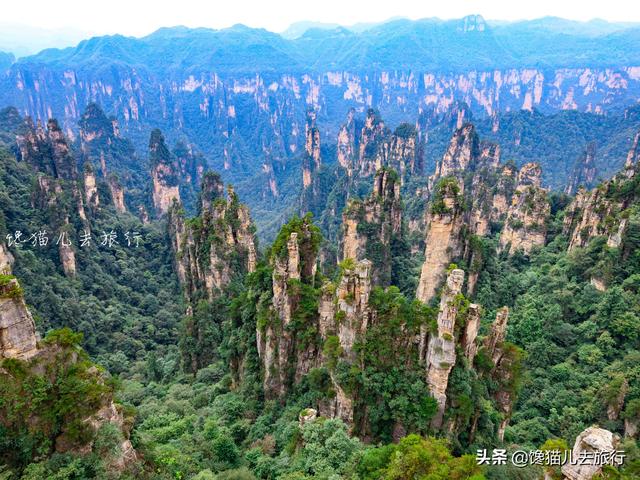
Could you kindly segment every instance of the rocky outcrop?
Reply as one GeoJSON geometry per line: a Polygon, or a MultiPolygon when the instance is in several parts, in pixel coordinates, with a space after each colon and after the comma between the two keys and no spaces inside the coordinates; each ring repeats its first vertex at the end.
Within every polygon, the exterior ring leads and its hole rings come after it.
{"type": "Polygon", "coordinates": [[[15,259],[4,243],[0,241],[0,275],[7,275],[11,273],[12,267],[15,259]]]}
{"type": "Polygon", "coordinates": [[[112,174],[108,178],[108,185],[110,190],[113,203],[115,208],[118,213],[122,213],[126,212],[126,207],[124,199],[124,190],[118,179],[118,177],[112,174]]]}
{"type": "Polygon", "coordinates": [[[437,163],[435,172],[429,179],[430,191],[438,180],[445,177],[453,176],[467,170],[473,162],[479,155],[479,140],[473,124],[467,124],[456,130],[450,141],[447,149],[441,160],[437,163]]]}
{"type": "Polygon", "coordinates": [[[321,165],[320,140],[320,131],[316,124],[316,112],[313,110],[308,110],[306,119],[305,130],[305,147],[302,156],[302,191],[300,199],[300,214],[303,215],[310,211],[315,215],[319,215],[323,208],[321,194],[320,178],[319,176],[321,165]]]}
{"type": "Polygon", "coordinates": [[[21,289],[16,279],[5,275],[0,283],[0,358],[10,358],[29,359],[37,353],[37,337],[34,320],[24,301],[21,289]]]}
{"type": "Polygon", "coordinates": [[[403,123],[396,128],[389,141],[388,158],[387,165],[397,171],[402,179],[406,178],[408,175],[421,174],[423,170],[423,150],[422,144],[419,139],[417,130],[415,126],[407,123],[403,123]]]}
{"type": "Polygon", "coordinates": [[[508,307],[502,307],[498,312],[495,320],[491,327],[490,334],[484,339],[484,346],[495,364],[497,363],[501,353],[499,349],[500,345],[503,343],[506,336],[506,331],[509,314],[509,310],[508,307]]]}
{"type": "Polygon", "coordinates": [[[508,246],[511,255],[521,249],[526,255],[535,247],[544,245],[546,238],[546,223],[551,211],[546,190],[540,186],[541,169],[536,163],[530,163],[523,165],[518,174],[516,188],[507,215],[504,228],[500,236],[500,248],[505,250],[508,246]]]}
{"type": "Polygon", "coordinates": [[[360,133],[360,137],[357,169],[361,177],[370,176],[387,164],[388,150],[388,145],[387,140],[390,133],[377,111],[373,109],[368,109],[363,128],[360,133]]]}
{"type": "Polygon", "coordinates": [[[180,171],[179,166],[171,154],[165,143],[164,138],[160,130],[156,129],[151,132],[149,147],[149,153],[151,169],[152,187],[152,198],[154,207],[158,215],[166,214],[174,201],[180,202],[179,179],[180,171]]]}
{"type": "Polygon", "coordinates": [[[86,171],[82,182],[79,177],[76,166],[76,161],[71,152],[68,141],[55,120],[49,120],[46,131],[39,125],[35,128],[28,118],[23,124],[16,140],[20,150],[21,160],[38,170],[32,198],[32,205],[47,212],[48,222],[48,231],[55,232],[60,261],[66,276],[73,276],[76,272],[75,252],[68,233],[69,225],[75,221],[80,221],[89,229],[83,196],[94,206],[99,204],[95,179],[90,167],[86,171]],[[69,202],[65,194],[69,194],[73,203],[69,202]]]}
{"type": "Polygon", "coordinates": [[[364,201],[351,199],[343,213],[343,224],[342,259],[362,260],[367,258],[374,262],[373,282],[377,285],[388,285],[391,277],[391,243],[393,238],[401,235],[402,225],[402,208],[400,194],[400,179],[395,171],[385,168],[376,172],[372,194],[364,201]]]}
{"type": "Polygon", "coordinates": [[[500,441],[504,441],[504,434],[510,420],[519,382],[519,373],[521,366],[521,352],[517,347],[505,343],[509,313],[509,309],[505,306],[498,310],[495,321],[491,326],[490,332],[483,342],[482,349],[486,356],[491,359],[494,366],[490,373],[495,386],[494,397],[497,409],[502,415],[497,434],[500,441]]]}
{"type": "Polygon", "coordinates": [[[335,368],[339,360],[351,363],[356,361],[355,343],[363,338],[373,319],[369,304],[372,285],[371,279],[372,263],[367,259],[357,262],[348,262],[342,266],[341,276],[336,287],[328,281],[323,287],[319,307],[319,330],[324,346],[321,358],[322,364],[329,367],[333,388],[336,393],[335,397],[323,401],[320,406],[320,411],[322,415],[333,418],[340,418],[349,425],[353,425],[355,400],[352,393],[348,395],[336,376],[335,368]]]}
{"type": "Polygon", "coordinates": [[[303,158],[303,164],[302,168],[303,172],[303,188],[309,188],[312,183],[312,179],[314,174],[319,171],[321,165],[320,148],[320,132],[316,125],[316,119],[317,115],[315,111],[307,111],[307,119],[305,127],[305,154],[303,158]]]}
{"type": "Polygon", "coordinates": [[[258,325],[256,333],[259,356],[263,367],[263,387],[267,398],[281,398],[289,389],[293,383],[297,381],[317,363],[319,346],[301,336],[300,322],[304,322],[307,328],[317,327],[318,312],[308,310],[308,303],[315,281],[319,240],[317,228],[311,222],[310,215],[302,219],[294,219],[280,233],[270,259],[273,268],[272,281],[272,318],[263,325],[258,325]]]}
{"type": "Polygon", "coordinates": [[[469,307],[464,331],[461,344],[464,353],[469,365],[473,365],[474,359],[477,353],[478,347],[476,340],[480,325],[481,309],[479,305],[475,304],[470,304],[469,307]]]}
{"type": "Polygon", "coordinates": [[[612,455],[616,449],[619,439],[610,431],[594,426],[588,428],[578,435],[572,450],[572,457],[575,461],[564,464],[561,469],[564,480],[590,480],[597,476],[602,472],[603,462],[595,456],[595,452],[606,452],[612,455]]]}
{"type": "Polygon", "coordinates": [[[635,201],[635,194],[631,186],[640,168],[640,133],[635,136],[624,169],[612,179],[604,182],[589,192],[581,187],[566,211],[563,226],[563,232],[569,239],[569,250],[586,246],[591,239],[600,236],[607,236],[607,245],[611,248],[621,247],[628,222],[625,215],[620,215],[635,201]]]}
{"type": "Polygon", "coordinates": [[[184,288],[188,299],[196,298],[198,292],[206,292],[208,298],[212,298],[220,293],[233,278],[240,277],[255,270],[257,258],[255,231],[247,206],[241,204],[233,189],[229,186],[226,199],[224,195],[224,187],[219,175],[209,171],[204,176],[201,189],[200,208],[200,216],[192,220],[186,220],[184,210],[178,202],[174,202],[169,211],[168,225],[174,251],[176,270],[180,281],[184,288]]]}
{"type": "Polygon", "coordinates": [[[434,195],[427,216],[426,224],[427,224],[425,259],[422,267],[416,295],[417,299],[425,303],[430,302],[442,282],[446,269],[454,257],[462,253],[461,230],[463,222],[461,188],[457,180],[453,176],[441,180],[435,187],[434,195]]]}
{"type": "Polygon", "coordinates": [[[84,170],[84,189],[85,199],[89,207],[93,210],[97,209],[100,204],[100,200],[97,187],[96,178],[95,174],[91,165],[87,163],[84,170]]]}
{"type": "Polygon", "coordinates": [[[397,171],[402,179],[409,175],[422,172],[423,166],[423,149],[416,127],[407,123],[400,124],[393,133],[385,125],[379,113],[373,109],[368,110],[363,124],[355,119],[355,113],[352,108],[347,117],[347,122],[343,124],[338,134],[337,153],[338,163],[347,171],[347,175],[351,178],[355,171],[359,177],[367,177],[374,174],[383,167],[388,167],[397,171]]]}
{"type": "Polygon", "coordinates": [[[587,146],[584,153],[577,159],[572,173],[564,192],[569,195],[575,194],[581,186],[588,189],[592,187],[596,176],[596,166],[595,162],[596,148],[595,142],[591,142],[587,146]]]}
{"type": "Polygon", "coordinates": [[[459,305],[456,298],[461,292],[464,279],[464,272],[459,269],[454,269],[448,275],[446,284],[442,292],[437,320],[437,332],[430,332],[426,358],[426,377],[431,395],[436,400],[438,408],[431,422],[432,427],[437,429],[442,426],[447,397],[446,392],[450,373],[456,361],[455,326],[459,305]]]}
{"type": "Polygon", "coordinates": [[[357,160],[359,153],[360,134],[362,129],[362,124],[355,117],[355,110],[351,108],[348,114],[346,123],[342,125],[338,133],[337,150],[337,160],[340,166],[346,170],[349,177],[352,177],[354,166],[357,160]]]}
{"type": "Polygon", "coordinates": [[[638,164],[640,164],[640,131],[635,136],[631,147],[629,151],[625,162],[624,171],[624,176],[628,178],[632,178],[637,173],[638,169],[638,164]]]}

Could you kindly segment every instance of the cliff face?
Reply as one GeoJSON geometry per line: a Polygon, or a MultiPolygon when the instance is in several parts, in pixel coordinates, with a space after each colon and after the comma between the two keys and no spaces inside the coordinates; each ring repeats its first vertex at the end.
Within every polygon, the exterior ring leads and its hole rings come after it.
{"type": "Polygon", "coordinates": [[[46,132],[39,124],[36,128],[28,117],[20,127],[16,140],[20,153],[20,160],[32,166],[38,173],[36,185],[32,197],[33,205],[45,209],[48,214],[49,231],[55,232],[56,238],[63,238],[58,245],[60,263],[66,275],[72,276],[76,273],[75,251],[68,238],[71,223],[75,218],[89,228],[83,195],[85,194],[92,208],[100,204],[95,183],[95,178],[89,169],[81,179],[76,167],[76,162],[66,137],[55,120],[48,121],[46,132]],[[68,202],[66,193],[70,193],[68,202]]]}
{"type": "Polygon", "coordinates": [[[394,170],[382,169],[376,173],[372,195],[363,201],[351,200],[343,212],[343,227],[342,259],[362,260],[366,258],[372,261],[375,266],[372,277],[375,285],[388,285],[391,277],[391,243],[393,238],[401,235],[402,225],[402,210],[400,194],[400,179],[394,170]]]}
{"type": "Polygon", "coordinates": [[[0,285],[0,358],[13,358],[28,359],[37,353],[37,337],[33,317],[27,308],[22,295],[22,291],[16,279],[11,277],[5,277],[0,285]]]}
{"type": "Polygon", "coordinates": [[[565,189],[565,193],[569,195],[575,194],[581,186],[588,189],[592,187],[595,180],[596,174],[595,155],[596,157],[596,144],[593,142],[588,144],[582,156],[576,160],[573,172],[565,189]]]}
{"type": "Polygon", "coordinates": [[[497,311],[495,322],[491,326],[489,335],[484,339],[483,346],[484,353],[492,360],[494,366],[490,374],[497,386],[494,396],[498,410],[502,415],[502,419],[498,429],[498,438],[503,442],[505,429],[509,422],[515,398],[516,385],[520,358],[519,352],[513,347],[504,345],[506,336],[509,311],[506,306],[497,311]]]}
{"type": "Polygon", "coordinates": [[[423,166],[423,155],[422,144],[419,140],[417,129],[412,125],[405,123],[399,125],[393,133],[386,127],[379,113],[373,109],[368,109],[363,124],[355,118],[355,112],[352,108],[348,114],[346,123],[342,125],[338,134],[337,151],[338,163],[346,170],[349,177],[355,173],[361,177],[367,177],[374,174],[383,167],[389,167],[395,169],[403,179],[408,175],[422,172],[423,166]]]}
{"type": "Polygon", "coordinates": [[[302,183],[301,206],[300,211],[301,215],[311,212],[318,216],[323,207],[322,203],[320,181],[319,174],[321,166],[320,145],[320,131],[316,125],[316,119],[317,113],[313,110],[308,110],[306,119],[305,130],[305,141],[304,150],[302,153],[302,183]]]}
{"type": "Polygon", "coordinates": [[[583,458],[583,454],[586,460],[568,463],[562,466],[562,474],[564,480],[589,480],[599,477],[602,471],[602,462],[596,461],[595,452],[614,452],[620,440],[611,431],[596,427],[589,427],[577,436],[572,451],[573,458],[583,458]],[[595,453],[590,456],[589,453],[595,453]]]}
{"type": "Polygon", "coordinates": [[[441,161],[437,163],[436,169],[433,176],[430,180],[430,184],[434,184],[440,178],[451,176],[457,173],[467,170],[474,160],[479,154],[479,142],[478,137],[472,124],[466,124],[455,131],[455,132],[441,161]]]}
{"type": "Polygon", "coordinates": [[[462,254],[461,228],[463,224],[461,188],[459,183],[454,177],[444,179],[436,185],[433,200],[428,213],[426,223],[427,227],[425,257],[415,298],[427,304],[435,296],[437,289],[442,282],[446,269],[454,257],[462,254]]]}
{"type": "Polygon", "coordinates": [[[446,392],[450,373],[456,361],[455,326],[459,306],[456,298],[461,292],[464,279],[464,271],[455,268],[449,273],[446,284],[442,292],[437,321],[437,332],[430,333],[426,357],[427,381],[431,394],[438,404],[438,409],[431,422],[432,427],[437,429],[442,426],[447,397],[446,392]]]}
{"type": "Polygon", "coordinates": [[[319,231],[311,223],[310,217],[307,216],[290,225],[292,231],[282,230],[277,240],[277,248],[273,249],[270,260],[273,269],[272,280],[272,299],[271,318],[263,325],[258,325],[256,334],[259,354],[263,367],[263,379],[265,394],[268,398],[281,398],[288,390],[296,382],[316,364],[318,357],[317,345],[309,335],[309,329],[318,330],[318,311],[310,306],[314,304],[315,290],[315,281],[319,240],[319,231]]]}
{"type": "Polygon", "coordinates": [[[612,179],[607,181],[590,191],[579,189],[574,199],[567,209],[563,226],[563,233],[569,237],[569,250],[586,246],[590,240],[598,236],[606,236],[608,247],[617,248],[622,245],[623,237],[627,227],[627,215],[620,215],[631,205],[635,198],[632,185],[640,169],[640,132],[634,139],[623,170],[612,179]]]}
{"type": "Polygon", "coordinates": [[[355,109],[351,108],[348,113],[346,122],[341,127],[338,134],[337,147],[337,159],[339,164],[347,171],[347,176],[352,177],[354,166],[357,160],[359,153],[360,136],[362,129],[362,123],[356,118],[355,109]]]}
{"type": "MultiPolygon", "coordinates": [[[[407,118],[416,118],[421,110],[431,109],[438,115],[448,112],[457,101],[465,102],[475,114],[489,116],[499,111],[537,110],[546,113],[567,109],[600,112],[618,105],[601,92],[606,92],[615,98],[633,97],[640,89],[640,78],[637,65],[615,69],[595,68],[542,69],[528,68],[469,70],[460,72],[395,70],[382,68],[365,72],[339,70],[291,73],[284,70],[275,74],[237,73],[222,76],[217,71],[185,72],[164,72],[149,76],[134,65],[119,65],[113,69],[104,69],[100,74],[72,65],[62,70],[42,63],[17,62],[3,78],[3,104],[11,104],[35,118],[59,117],[66,128],[74,128],[87,98],[95,101],[114,114],[124,129],[138,131],[155,123],[160,117],[169,125],[175,125],[176,133],[186,126],[211,138],[217,150],[222,150],[230,139],[239,138],[248,145],[252,139],[258,154],[262,146],[262,135],[237,121],[238,117],[259,119],[268,131],[264,136],[276,158],[288,158],[302,143],[300,128],[304,121],[302,113],[309,106],[333,105],[331,123],[337,127],[342,120],[341,116],[350,106],[362,111],[370,105],[407,118]]],[[[215,168],[239,169],[247,166],[230,151],[216,161],[215,168]]]]}
{"type": "Polygon", "coordinates": [[[509,252],[514,253],[520,249],[527,255],[533,247],[544,245],[546,237],[546,222],[550,213],[550,206],[545,189],[541,188],[540,183],[541,170],[538,164],[530,163],[523,166],[518,174],[516,188],[507,215],[504,228],[500,236],[500,247],[503,249],[509,246],[509,252]]]}
{"type": "Polygon", "coordinates": [[[323,401],[320,406],[320,414],[333,418],[340,418],[349,425],[353,425],[355,401],[352,393],[347,393],[346,388],[340,384],[335,369],[339,360],[345,360],[349,362],[356,362],[355,343],[362,340],[373,319],[373,314],[369,306],[369,300],[372,285],[371,280],[372,262],[366,259],[344,266],[337,287],[327,282],[323,287],[319,307],[319,331],[324,347],[320,361],[329,368],[332,385],[336,393],[334,398],[323,401]]]}
{"type": "MultiPolygon", "coordinates": [[[[89,103],[79,120],[80,154],[82,162],[85,166],[85,170],[90,169],[93,173],[93,184],[105,180],[110,191],[113,204],[117,212],[121,213],[126,211],[124,196],[124,189],[120,181],[123,181],[128,185],[136,182],[136,178],[143,173],[141,169],[141,164],[130,141],[120,135],[118,122],[114,117],[108,118],[100,107],[94,103],[89,103]]],[[[90,205],[89,191],[84,197],[90,205]]]]}
{"type": "Polygon", "coordinates": [[[151,169],[152,187],[152,198],[154,207],[159,215],[167,214],[174,200],[180,203],[179,179],[180,169],[178,164],[171,154],[165,143],[164,138],[160,130],[156,129],[151,132],[149,147],[149,152],[151,169]]]}
{"type": "Polygon", "coordinates": [[[240,203],[233,189],[229,187],[226,199],[224,195],[224,187],[219,175],[209,172],[204,175],[201,191],[200,216],[186,221],[184,211],[179,203],[174,203],[169,212],[168,224],[174,252],[176,269],[180,282],[184,287],[188,299],[194,299],[199,291],[204,291],[210,299],[219,294],[233,279],[255,270],[257,253],[255,241],[255,229],[250,218],[248,208],[240,203]]]}

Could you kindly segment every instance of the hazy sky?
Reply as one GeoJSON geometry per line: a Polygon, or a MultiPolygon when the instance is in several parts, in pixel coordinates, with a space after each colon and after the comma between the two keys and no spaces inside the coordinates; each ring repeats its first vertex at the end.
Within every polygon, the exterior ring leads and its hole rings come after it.
{"type": "Polygon", "coordinates": [[[162,26],[184,25],[194,27],[224,28],[240,22],[253,27],[263,27],[272,31],[282,31],[291,23],[302,20],[333,22],[347,25],[359,22],[381,21],[394,16],[401,16],[414,19],[427,17],[456,18],[473,13],[481,13],[485,18],[511,20],[536,18],[549,15],[580,20],[602,18],[611,21],[640,21],[640,2],[632,0],[581,1],[571,0],[393,0],[225,0],[219,1],[173,0],[140,1],[132,0],[102,0],[98,1],[78,0],[10,0],[2,4],[2,17],[0,21],[49,28],[71,27],[95,34],[116,33],[139,36],[144,35],[162,26]]]}

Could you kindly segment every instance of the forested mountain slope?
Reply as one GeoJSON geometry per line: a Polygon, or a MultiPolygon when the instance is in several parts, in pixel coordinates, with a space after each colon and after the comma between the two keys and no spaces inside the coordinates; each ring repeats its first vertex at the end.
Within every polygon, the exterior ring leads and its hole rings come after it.
{"type": "MultiPolygon", "coordinates": [[[[639,228],[640,135],[620,131],[615,142],[626,143],[624,166],[613,178],[588,189],[580,187],[592,167],[588,160],[572,196],[546,190],[539,164],[505,162],[500,145],[490,142],[463,114],[443,119],[450,134],[429,176],[422,172],[419,129],[408,123],[389,130],[374,109],[363,118],[351,115],[338,134],[334,158],[327,152],[314,110],[306,111],[299,170],[289,180],[298,187],[294,208],[272,242],[260,247],[253,222],[256,214],[242,203],[243,197],[210,170],[191,144],[167,140],[159,129],[150,132],[147,151],[138,151],[95,104],[82,115],[79,137],[73,142],[54,120],[36,125],[9,108],[1,118],[2,268],[18,276],[35,323],[20,302],[22,291],[6,276],[2,302],[20,306],[20,317],[1,311],[2,327],[0,386],[17,403],[24,385],[61,385],[41,397],[30,387],[26,402],[35,419],[28,427],[14,419],[14,403],[0,413],[2,463],[14,478],[98,478],[106,474],[128,478],[404,478],[415,470],[435,478],[540,478],[543,467],[478,466],[473,456],[478,448],[563,448],[594,423],[614,434],[613,441],[628,453],[625,468],[607,473],[612,479],[638,476],[639,371],[639,228]],[[76,411],[69,419],[80,422],[114,400],[115,415],[102,417],[110,427],[78,431],[72,439],[86,448],[64,448],[63,412],[76,411]],[[68,348],[79,362],[48,376],[31,359],[32,352],[49,350],[63,354],[68,348]],[[115,378],[95,376],[78,343],[115,378]],[[81,380],[90,394],[88,403],[64,389],[81,380]],[[136,156],[138,168],[130,171],[121,160],[136,156]],[[50,330],[67,326],[84,333],[84,340],[67,331],[50,330]],[[15,383],[16,371],[30,382],[15,383]]],[[[57,364],[48,354],[40,354],[45,365],[57,364]]]]}

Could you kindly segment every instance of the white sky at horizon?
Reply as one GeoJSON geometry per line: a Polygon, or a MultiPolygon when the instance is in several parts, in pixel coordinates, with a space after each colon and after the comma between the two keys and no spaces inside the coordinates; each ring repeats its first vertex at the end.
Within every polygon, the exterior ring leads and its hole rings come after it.
{"type": "Polygon", "coordinates": [[[444,19],[459,18],[469,14],[480,14],[489,20],[518,20],[554,16],[583,21],[599,18],[614,22],[640,22],[640,2],[627,0],[594,1],[530,0],[383,0],[356,1],[352,0],[228,0],[219,1],[185,0],[174,1],[162,0],[138,2],[134,0],[105,0],[91,2],[79,0],[37,0],[19,1],[11,0],[2,6],[0,24],[17,24],[48,29],[70,28],[96,35],[120,33],[126,35],[143,36],[161,27],[180,25],[195,27],[224,28],[239,23],[280,33],[294,22],[306,20],[347,25],[363,22],[377,22],[398,16],[414,19],[429,17],[438,17],[444,19]]]}

